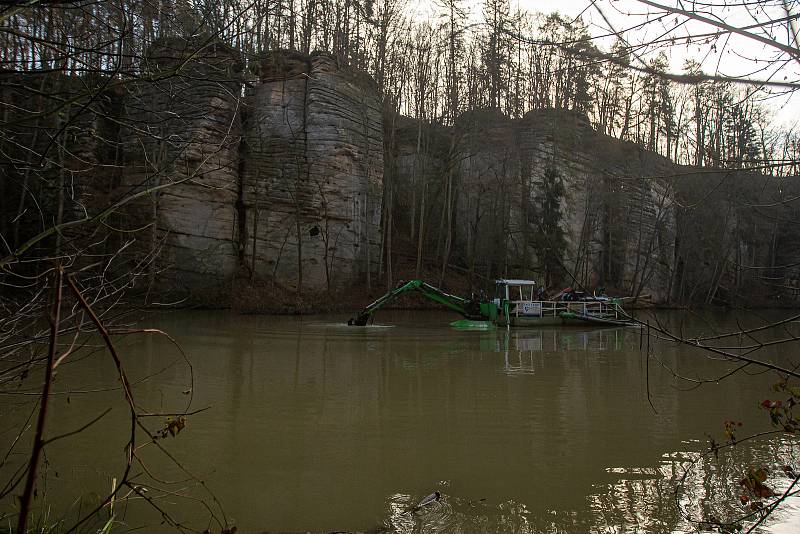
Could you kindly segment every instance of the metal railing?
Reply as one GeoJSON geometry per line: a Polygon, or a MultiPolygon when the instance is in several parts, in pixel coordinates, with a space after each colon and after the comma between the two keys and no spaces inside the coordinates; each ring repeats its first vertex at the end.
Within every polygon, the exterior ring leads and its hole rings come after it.
{"type": "Polygon", "coordinates": [[[626,317],[619,304],[613,301],[578,301],[574,302],[564,301],[538,301],[518,300],[509,302],[509,315],[516,317],[559,317],[562,312],[569,312],[581,315],[607,319],[621,319],[626,317]]]}

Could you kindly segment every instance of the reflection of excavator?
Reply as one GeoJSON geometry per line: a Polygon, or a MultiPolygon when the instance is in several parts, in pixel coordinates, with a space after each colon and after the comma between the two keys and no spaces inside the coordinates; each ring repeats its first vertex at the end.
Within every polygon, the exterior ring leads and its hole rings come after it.
{"type": "Polygon", "coordinates": [[[416,291],[430,300],[440,304],[460,314],[467,319],[476,320],[487,320],[489,303],[483,303],[478,300],[468,299],[449,294],[421,280],[416,279],[401,284],[366,307],[355,317],[348,321],[348,325],[361,326],[366,325],[372,314],[386,304],[403,294],[410,291],[416,291]]]}

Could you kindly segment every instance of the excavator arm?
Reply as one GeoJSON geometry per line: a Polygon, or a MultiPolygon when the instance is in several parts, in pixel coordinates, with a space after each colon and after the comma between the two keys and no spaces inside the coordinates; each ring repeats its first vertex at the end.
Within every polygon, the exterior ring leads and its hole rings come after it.
{"type": "Polygon", "coordinates": [[[469,319],[481,319],[480,308],[471,300],[449,294],[421,280],[416,279],[399,285],[364,308],[355,318],[351,318],[348,322],[349,325],[360,326],[365,326],[373,313],[402,294],[411,291],[417,291],[430,300],[440,304],[457,313],[469,319]]]}

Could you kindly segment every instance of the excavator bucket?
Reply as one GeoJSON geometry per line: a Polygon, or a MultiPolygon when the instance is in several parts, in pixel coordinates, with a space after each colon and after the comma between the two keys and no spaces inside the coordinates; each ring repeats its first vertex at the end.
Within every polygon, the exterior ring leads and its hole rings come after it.
{"type": "Polygon", "coordinates": [[[354,318],[350,318],[348,321],[348,326],[366,326],[369,319],[369,314],[360,314],[354,318]]]}

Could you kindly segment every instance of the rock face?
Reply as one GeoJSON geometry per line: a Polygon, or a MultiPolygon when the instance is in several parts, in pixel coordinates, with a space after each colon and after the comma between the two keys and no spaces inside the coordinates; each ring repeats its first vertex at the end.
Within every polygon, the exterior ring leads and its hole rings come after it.
{"type": "MultiPolygon", "coordinates": [[[[532,112],[519,120],[510,120],[494,110],[481,110],[462,115],[455,127],[456,196],[454,206],[454,261],[465,266],[470,273],[490,279],[497,277],[532,278],[551,288],[577,284],[586,287],[605,285],[632,293],[652,292],[658,300],[667,301],[670,272],[666,266],[673,256],[675,214],[671,207],[671,193],[668,184],[644,178],[661,174],[674,167],[668,160],[595,132],[583,116],[562,110],[532,112]]],[[[400,190],[415,180],[415,167],[435,169],[426,176],[432,215],[441,212],[443,194],[441,183],[447,163],[449,132],[436,131],[425,155],[415,158],[412,125],[407,125],[399,148],[400,190]],[[422,165],[433,157],[439,164],[422,165]]],[[[441,250],[440,220],[430,220],[428,249],[441,250]]]]}
{"type": "Polygon", "coordinates": [[[125,129],[121,135],[126,160],[121,193],[140,193],[141,197],[126,207],[123,223],[126,228],[143,227],[134,243],[131,264],[149,263],[149,288],[225,305],[237,281],[268,281],[296,293],[343,287],[362,279],[378,265],[380,253],[380,223],[383,164],[382,123],[380,103],[375,86],[365,75],[338,66],[331,57],[282,51],[261,57],[258,82],[244,90],[237,53],[222,44],[199,47],[184,41],[159,41],[149,52],[145,69],[155,80],[132,85],[125,96],[125,129]]]}
{"type": "MultiPolygon", "coordinates": [[[[497,277],[532,278],[551,289],[577,285],[590,290],[603,285],[617,294],[650,296],[653,302],[752,302],[770,293],[769,281],[744,265],[761,266],[760,273],[770,272],[780,280],[790,280],[792,273],[771,268],[782,264],[770,255],[777,254],[791,264],[787,251],[800,249],[788,224],[764,221],[795,221],[797,209],[786,202],[799,185],[752,173],[683,167],[640,147],[594,132],[585,116],[564,110],[538,110],[514,121],[491,109],[463,114],[452,131],[439,128],[420,129],[412,120],[401,125],[397,153],[399,204],[413,212],[422,205],[409,191],[426,190],[424,250],[427,256],[441,263],[444,227],[444,178],[448,160],[455,161],[457,193],[453,209],[455,245],[449,261],[466,269],[477,288],[497,277]],[[743,198],[761,206],[749,210],[743,198]],[[449,157],[451,134],[456,148],[449,157]],[[765,242],[764,234],[771,235],[772,243],[765,242]]],[[[413,232],[415,222],[399,217],[400,233],[413,232]]],[[[419,234],[419,215],[415,215],[416,230],[419,234]]]]}
{"type": "Polygon", "coordinates": [[[236,206],[239,193],[239,159],[241,92],[236,53],[224,45],[214,44],[198,49],[181,40],[160,40],[148,53],[146,70],[156,81],[130,85],[125,100],[127,130],[122,135],[125,157],[124,187],[128,193],[150,191],[128,207],[127,227],[149,226],[149,231],[140,232],[135,249],[143,259],[158,251],[148,269],[157,288],[167,288],[182,293],[230,288],[238,263],[238,235],[236,206]]]}
{"type": "Polygon", "coordinates": [[[734,302],[747,305],[770,305],[796,302],[800,296],[800,269],[797,264],[800,236],[795,229],[800,218],[800,185],[796,177],[778,177],[732,171],[690,168],[672,180],[677,226],[672,300],[680,302],[734,302]]]}
{"type": "Polygon", "coordinates": [[[41,243],[43,250],[73,252],[93,242],[90,258],[113,257],[119,272],[141,272],[152,301],[175,297],[223,306],[231,305],[231,295],[246,292],[256,301],[265,299],[258,288],[276,288],[295,298],[369,285],[383,267],[405,257],[415,260],[420,242],[425,273],[437,273],[445,284],[452,269],[466,273],[474,288],[487,287],[495,277],[531,277],[554,290],[570,284],[590,289],[603,285],[618,294],[650,294],[655,302],[731,302],[800,286],[797,258],[800,183],[750,173],[680,167],[635,145],[595,133],[585,116],[564,110],[539,110],[514,121],[491,109],[465,113],[452,128],[396,117],[386,136],[380,98],[373,80],[326,55],[279,51],[260,57],[255,79],[245,83],[237,53],[221,43],[171,39],[155,42],[141,68],[143,80],[109,89],[105,79],[84,80],[49,74],[2,75],[3,121],[15,129],[0,139],[0,230],[13,249],[52,224],[94,216],[123,198],[134,198],[104,224],[70,228],[41,243]],[[76,102],[61,113],[34,113],[67,100],[76,102]],[[386,168],[391,181],[384,199],[384,139],[390,139],[386,168]],[[382,239],[389,231],[393,254],[384,265],[382,239]],[[105,227],[124,230],[103,237],[105,227]],[[382,216],[382,201],[393,208],[382,216]],[[61,130],[58,143],[48,141],[61,130]]]}
{"type": "Polygon", "coordinates": [[[491,161],[494,153],[494,166],[506,169],[504,186],[510,197],[504,234],[508,243],[505,270],[511,269],[519,275],[530,276],[553,288],[558,284],[583,286],[588,289],[606,285],[626,294],[651,293],[657,301],[667,301],[670,275],[668,263],[673,255],[675,220],[669,185],[647,177],[666,175],[674,166],[667,160],[633,145],[597,134],[582,115],[570,112],[548,110],[530,113],[518,121],[499,120],[493,127],[503,133],[497,137],[507,140],[501,146],[486,142],[491,136],[477,134],[468,136],[465,142],[470,155],[464,174],[469,178],[474,175],[473,154],[491,161]]]}
{"type": "Polygon", "coordinates": [[[276,52],[263,57],[260,64],[260,84],[249,91],[246,127],[246,155],[243,160],[242,178],[245,218],[244,263],[252,277],[277,281],[301,289],[329,289],[365,279],[379,264],[381,196],[383,169],[382,113],[376,88],[370,79],[356,71],[340,68],[330,56],[319,54],[309,56],[287,52],[276,52]]]}
{"type": "MultiPolygon", "coordinates": [[[[262,56],[257,80],[245,84],[238,53],[226,45],[199,37],[191,40],[172,38],[155,41],[141,64],[142,80],[110,85],[118,90],[104,90],[110,80],[87,80],[47,74],[5,75],[0,95],[4,103],[4,124],[18,124],[13,136],[0,138],[3,177],[0,228],[13,250],[32,236],[59,223],[93,216],[121,201],[121,208],[101,222],[84,225],[105,250],[92,249],[92,262],[105,252],[115,265],[102,272],[134,273],[132,280],[155,301],[186,298],[190,301],[228,306],[235,289],[269,286],[295,296],[342,289],[371,278],[380,265],[383,170],[383,131],[381,102],[374,82],[363,73],[338,65],[332,56],[281,51],[262,56]],[[70,99],[76,103],[59,113],[36,113],[70,99]],[[52,96],[51,101],[28,101],[31,93],[52,96]],[[57,143],[49,142],[63,128],[57,143]]],[[[78,251],[81,237],[73,227],[42,243],[46,250],[62,250],[61,243],[78,251]]]]}

